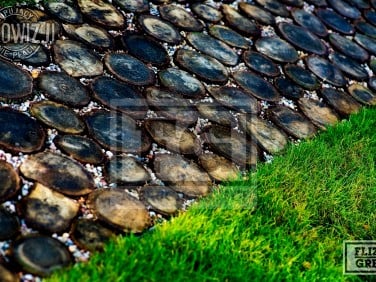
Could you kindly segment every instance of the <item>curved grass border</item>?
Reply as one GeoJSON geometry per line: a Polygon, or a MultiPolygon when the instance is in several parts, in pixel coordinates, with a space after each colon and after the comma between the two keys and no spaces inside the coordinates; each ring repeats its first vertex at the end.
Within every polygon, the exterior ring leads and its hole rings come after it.
{"type": "Polygon", "coordinates": [[[299,146],[291,145],[283,156],[276,157],[271,164],[260,164],[256,173],[250,173],[249,180],[239,180],[223,184],[220,189],[196,203],[185,213],[164,224],[156,226],[154,230],[140,237],[133,236],[119,237],[107,245],[103,253],[94,254],[88,263],[76,265],[68,270],[61,270],[46,281],[236,281],[345,281],[358,281],[360,277],[342,275],[342,240],[373,239],[376,233],[376,215],[375,211],[376,195],[376,109],[363,109],[360,113],[321,134],[312,140],[302,142],[299,146]]]}

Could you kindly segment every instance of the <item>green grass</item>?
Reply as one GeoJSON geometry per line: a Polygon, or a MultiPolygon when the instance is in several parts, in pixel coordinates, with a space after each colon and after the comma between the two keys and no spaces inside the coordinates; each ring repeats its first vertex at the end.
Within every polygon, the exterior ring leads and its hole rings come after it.
{"type": "Polygon", "coordinates": [[[22,3],[23,5],[23,3],[28,4],[32,4],[36,2],[33,0],[0,0],[0,8],[8,7],[11,6],[22,3]]]}
{"type": "Polygon", "coordinates": [[[314,138],[297,146],[292,145],[283,156],[278,157],[270,164],[260,164],[256,173],[250,173],[250,180],[240,180],[225,184],[206,198],[197,203],[185,213],[141,236],[130,236],[120,237],[108,244],[104,252],[93,256],[88,264],[79,264],[68,270],[61,271],[47,281],[244,281],[358,281],[362,278],[342,275],[342,240],[363,239],[373,239],[376,233],[376,174],[375,167],[376,145],[376,110],[366,109],[359,114],[314,138]]]}

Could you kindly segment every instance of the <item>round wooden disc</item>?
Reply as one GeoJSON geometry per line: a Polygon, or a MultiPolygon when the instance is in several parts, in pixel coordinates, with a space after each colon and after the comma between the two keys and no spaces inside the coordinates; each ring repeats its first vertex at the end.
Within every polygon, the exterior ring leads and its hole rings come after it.
{"type": "Polygon", "coordinates": [[[158,88],[154,87],[150,87],[145,90],[146,99],[149,104],[154,110],[158,115],[177,122],[181,124],[192,125],[196,123],[198,118],[198,114],[196,110],[190,102],[182,96],[176,93],[162,90],[158,88]]]}
{"type": "Polygon", "coordinates": [[[328,31],[324,24],[313,14],[308,12],[303,9],[296,9],[298,10],[294,10],[291,12],[292,16],[297,23],[303,27],[309,30],[315,34],[321,37],[326,37],[328,33],[328,31]]]}
{"type": "Polygon", "coordinates": [[[28,73],[10,62],[0,59],[0,98],[11,99],[17,99],[24,98],[30,95],[32,92],[33,87],[32,78],[28,73]]]}
{"type": "Polygon", "coordinates": [[[135,120],[125,114],[118,112],[97,111],[87,116],[86,119],[88,130],[91,135],[99,144],[105,148],[116,152],[133,153],[142,153],[147,151],[151,145],[150,138],[137,125],[135,120]]]}
{"type": "Polygon", "coordinates": [[[111,230],[100,223],[100,222],[88,219],[80,218],[73,224],[72,229],[70,233],[73,240],[78,246],[84,249],[91,251],[91,252],[103,250],[105,244],[111,237],[115,237],[115,233],[111,230]]]}
{"type": "Polygon", "coordinates": [[[101,50],[108,49],[113,47],[113,39],[109,33],[105,30],[101,28],[94,26],[85,24],[80,26],[65,24],[63,26],[65,31],[74,38],[82,42],[90,47],[101,50]]]}
{"type": "Polygon", "coordinates": [[[374,25],[375,27],[376,25],[376,11],[372,10],[368,10],[364,12],[364,16],[365,18],[369,23],[374,25]]]}
{"type": "Polygon", "coordinates": [[[279,106],[271,110],[271,117],[272,121],[283,129],[289,134],[294,137],[300,139],[304,139],[313,137],[317,131],[316,127],[305,117],[301,114],[287,107],[283,106],[279,106]]]}
{"type": "Polygon", "coordinates": [[[199,102],[201,103],[196,104],[196,108],[197,108],[200,115],[202,117],[209,120],[209,121],[217,123],[226,126],[235,126],[236,124],[235,118],[233,114],[230,113],[228,108],[221,106],[219,103],[215,102],[211,103],[209,102],[199,102]]]}
{"type": "Polygon", "coordinates": [[[348,89],[348,91],[352,97],[358,101],[359,102],[363,104],[371,106],[376,105],[376,93],[372,91],[366,87],[360,84],[352,84],[348,89]]]}
{"type": "Polygon", "coordinates": [[[176,26],[177,27],[187,31],[202,31],[204,27],[202,23],[199,21],[190,13],[183,8],[173,4],[169,4],[167,5],[163,5],[158,7],[159,12],[162,18],[170,22],[176,26]]]}
{"type": "Polygon", "coordinates": [[[228,27],[220,25],[213,25],[209,27],[209,34],[218,39],[233,47],[241,48],[243,49],[247,49],[251,46],[251,42],[246,40],[243,36],[228,27]]]}
{"type": "Polygon", "coordinates": [[[206,196],[210,191],[211,181],[209,175],[205,172],[195,163],[186,159],[179,155],[167,154],[159,154],[155,156],[154,163],[154,170],[158,178],[168,185],[177,192],[181,192],[190,197],[206,196]]]}
{"type": "Polygon", "coordinates": [[[38,182],[63,194],[71,196],[78,196],[90,193],[94,188],[94,183],[93,178],[83,166],[74,160],[62,155],[46,151],[44,152],[29,156],[21,165],[20,168],[21,173],[27,178],[38,182]]]}
{"type": "Polygon", "coordinates": [[[109,77],[98,77],[91,82],[90,87],[92,91],[94,98],[101,102],[104,105],[111,109],[120,111],[131,116],[136,119],[141,119],[145,117],[148,109],[147,105],[146,100],[139,91],[135,88],[127,84],[109,77]]]}
{"type": "Polygon", "coordinates": [[[0,161],[0,203],[4,202],[14,196],[19,190],[21,186],[21,180],[18,174],[15,170],[12,165],[4,161],[0,161]]]}
{"type": "Polygon", "coordinates": [[[33,152],[38,151],[43,147],[46,136],[45,132],[39,123],[27,115],[11,109],[9,108],[2,108],[0,111],[0,124],[2,125],[0,128],[0,146],[8,150],[15,152],[20,152],[29,153],[33,152]]]}
{"type": "Polygon", "coordinates": [[[104,58],[104,63],[111,73],[118,79],[133,85],[142,86],[154,84],[155,80],[155,75],[152,69],[148,68],[144,63],[137,59],[127,54],[119,53],[107,53],[104,58]]]}
{"type": "Polygon", "coordinates": [[[278,37],[264,37],[257,40],[255,44],[256,49],[261,53],[276,61],[281,62],[289,62],[291,63],[297,61],[299,57],[297,52],[295,48],[287,42],[278,37]]]}
{"type": "Polygon", "coordinates": [[[148,172],[143,166],[142,164],[138,162],[135,158],[126,156],[119,156],[112,159],[106,163],[105,168],[105,172],[106,178],[109,183],[123,184],[132,185],[142,185],[146,183],[151,180],[150,174],[148,172]]]}
{"type": "Polygon", "coordinates": [[[220,62],[215,59],[211,57],[191,50],[179,49],[175,54],[175,60],[178,65],[187,70],[195,74],[202,79],[209,82],[222,84],[228,81],[228,71],[220,62]]]}
{"type": "MultiPolygon", "coordinates": [[[[15,214],[11,213],[4,208],[0,206],[0,240],[3,241],[11,239],[17,236],[20,231],[20,223],[18,218],[15,214]]],[[[0,275],[2,274],[0,270],[0,275]]]]}
{"type": "Polygon", "coordinates": [[[244,52],[242,57],[245,64],[251,69],[263,75],[272,77],[279,76],[280,72],[278,66],[274,64],[272,60],[265,56],[260,53],[248,50],[244,52]]]}
{"type": "Polygon", "coordinates": [[[144,204],[129,194],[125,190],[119,189],[97,189],[90,194],[88,200],[88,205],[92,211],[96,214],[99,219],[116,228],[125,232],[139,233],[143,231],[148,227],[149,227],[151,222],[149,214],[144,204]]]}
{"type": "MultiPolygon", "coordinates": [[[[359,33],[356,33],[354,38],[355,42],[359,44],[362,47],[374,55],[376,55],[376,39],[375,39],[359,33]]],[[[372,65],[372,59],[370,64],[372,65]]]]}
{"type": "Polygon", "coordinates": [[[321,86],[320,85],[319,81],[315,75],[308,70],[305,69],[297,65],[289,64],[284,66],[284,70],[287,76],[288,77],[297,84],[305,89],[313,91],[317,89],[321,86]]]}
{"type": "Polygon", "coordinates": [[[255,115],[242,115],[238,117],[239,123],[241,127],[250,137],[255,139],[255,140],[263,149],[272,154],[277,153],[281,151],[286,147],[288,140],[286,135],[278,129],[271,123],[258,117],[255,115]]]}
{"type": "Polygon", "coordinates": [[[133,13],[144,13],[149,11],[149,1],[147,0],[114,0],[113,3],[128,12],[133,13]]]}
{"type": "Polygon", "coordinates": [[[25,218],[27,225],[43,232],[54,233],[59,233],[69,229],[72,219],[77,216],[79,209],[79,205],[76,201],[46,187],[39,183],[36,183],[30,194],[25,198],[23,200],[21,204],[22,213],[25,218]]]}
{"type": "Polygon", "coordinates": [[[81,119],[73,110],[66,106],[52,101],[46,100],[31,104],[30,111],[33,116],[40,121],[50,127],[55,128],[60,131],[71,134],[77,134],[82,133],[85,129],[85,124],[81,119]]]}
{"type": "Polygon", "coordinates": [[[141,193],[142,197],[152,208],[154,210],[165,215],[173,215],[181,208],[181,204],[180,199],[177,193],[172,189],[168,187],[164,186],[146,186],[142,188],[141,193]]]}
{"type": "Polygon", "coordinates": [[[260,30],[256,24],[254,22],[240,14],[237,10],[229,5],[225,4],[222,4],[222,11],[224,15],[224,18],[228,25],[243,34],[247,36],[257,36],[260,34],[260,30]]]}
{"type": "Polygon", "coordinates": [[[324,44],[318,37],[306,29],[296,25],[289,23],[278,23],[278,28],[282,34],[284,38],[292,44],[301,49],[305,51],[319,55],[324,55],[327,53],[327,49],[324,44]]]}
{"type": "Polygon", "coordinates": [[[47,236],[39,235],[34,235],[25,238],[21,238],[13,242],[11,251],[12,257],[17,264],[26,272],[45,277],[51,275],[53,271],[66,267],[71,264],[72,258],[66,246],[56,239],[47,236]]]}
{"type": "Polygon", "coordinates": [[[366,80],[368,77],[368,73],[367,71],[362,65],[355,61],[339,53],[332,53],[329,57],[330,61],[334,64],[333,65],[345,73],[345,75],[349,77],[357,80],[360,81],[366,80]]]}
{"type": "Polygon", "coordinates": [[[96,164],[100,164],[104,160],[105,156],[103,152],[101,147],[95,142],[93,140],[83,136],[75,135],[57,135],[53,140],[54,144],[61,150],[71,157],[81,162],[85,163],[96,164]]]}
{"type": "Polygon", "coordinates": [[[82,44],[78,42],[71,40],[58,40],[54,42],[53,48],[54,58],[56,63],[71,76],[75,77],[79,77],[86,76],[88,77],[100,75],[103,73],[103,65],[101,61],[87,48],[82,44]]]}
{"type": "Polygon", "coordinates": [[[48,66],[50,63],[50,57],[47,48],[41,44],[35,43],[30,43],[24,42],[26,43],[11,43],[1,44],[0,46],[2,49],[0,56],[8,60],[15,62],[20,62],[26,65],[39,66],[48,66]],[[28,55],[24,56],[24,53],[28,55]],[[15,55],[19,53],[19,56],[15,55]]]}
{"type": "Polygon", "coordinates": [[[234,80],[247,92],[259,99],[267,101],[276,101],[280,99],[279,94],[272,84],[260,77],[250,72],[246,71],[238,71],[233,73],[234,80]]]}
{"type": "Polygon", "coordinates": [[[317,11],[316,9],[316,14],[328,28],[343,34],[350,35],[354,33],[355,31],[352,25],[344,18],[335,12],[331,10],[327,9],[318,9],[317,11]]]}
{"type": "Polygon", "coordinates": [[[340,0],[327,0],[328,4],[336,11],[343,16],[350,19],[358,19],[361,17],[361,13],[357,8],[352,5],[351,4],[351,0],[350,3],[340,0]]]}
{"type": "Polygon", "coordinates": [[[173,44],[178,44],[183,40],[177,28],[170,23],[161,19],[157,16],[145,15],[141,15],[138,19],[138,21],[143,30],[150,35],[161,41],[173,44]]]}
{"type": "Polygon", "coordinates": [[[230,127],[226,127],[213,124],[203,136],[204,139],[211,149],[216,152],[220,155],[235,163],[243,168],[248,167],[254,168],[256,166],[258,158],[258,149],[255,143],[248,141],[246,135],[240,133],[236,131],[230,127]]]}
{"type": "Polygon", "coordinates": [[[274,25],[275,23],[275,17],[268,11],[258,6],[244,2],[240,2],[238,6],[240,11],[244,13],[247,16],[254,19],[256,21],[261,24],[268,25],[274,25]]]}
{"type": "Polygon", "coordinates": [[[57,2],[47,1],[44,5],[44,6],[48,12],[49,13],[61,20],[68,23],[75,24],[79,24],[83,23],[82,14],[72,6],[68,5],[67,3],[61,2],[55,1],[57,2]]]}
{"type": "Polygon", "coordinates": [[[158,145],[165,147],[169,150],[177,153],[184,154],[192,155],[197,154],[201,151],[201,144],[198,138],[190,131],[185,127],[178,125],[168,121],[162,120],[145,120],[145,126],[151,136],[158,145]]]}
{"type": "Polygon", "coordinates": [[[329,40],[332,46],[342,53],[360,62],[364,62],[368,60],[369,59],[369,55],[366,50],[365,50],[357,44],[351,40],[345,37],[338,34],[333,33],[329,35],[329,40]]]}
{"type": "Polygon", "coordinates": [[[205,88],[201,82],[196,78],[187,72],[176,68],[169,68],[159,72],[158,76],[160,81],[162,85],[172,92],[181,94],[190,98],[197,98],[202,97],[205,93],[205,88]]]}
{"type": "Polygon", "coordinates": [[[77,0],[78,4],[83,14],[92,21],[106,28],[112,28],[119,29],[124,27],[125,20],[122,14],[112,5],[104,1],[100,0],[90,1],[92,0],[77,0]]]}
{"type": "Polygon", "coordinates": [[[376,38],[376,27],[373,25],[363,21],[358,21],[355,26],[356,30],[357,30],[361,33],[372,38],[376,38]]]}
{"type": "Polygon", "coordinates": [[[44,72],[39,75],[38,80],[38,85],[39,89],[43,90],[50,99],[75,107],[82,107],[86,105],[90,102],[90,97],[85,88],[80,82],[63,72],[44,72]]]}
{"type": "Polygon", "coordinates": [[[199,156],[199,162],[200,164],[214,180],[219,181],[224,181],[228,180],[235,179],[239,176],[240,172],[236,165],[230,161],[223,157],[219,156],[215,154],[206,153],[199,156]]]}
{"type": "Polygon", "coordinates": [[[374,0],[366,1],[368,0],[353,0],[350,2],[359,9],[369,9],[371,8],[371,4],[375,9],[376,5],[372,4],[374,3],[374,0]]]}
{"type": "Polygon", "coordinates": [[[223,16],[221,12],[212,6],[204,3],[195,3],[191,5],[191,10],[200,18],[205,21],[211,22],[215,23],[220,21],[221,20],[223,16]]]}
{"type": "Polygon", "coordinates": [[[303,96],[303,89],[296,84],[296,83],[289,79],[288,78],[278,77],[274,82],[276,89],[286,98],[296,100],[294,99],[298,99],[303,96]]]}
{"type": "Polygon", "coordinates": [[[327,103],[331,105],[336,111],[345,116],[358,112],[360,110],[361,106],[358,102],[345,92],[341,91],[331,88],[324,88],[321,90],[321,94],[327,103]]]}
{"type": "Polygon", "coordinates": [[[277,2],[273,0],[256,0],[256,4],[257,3],[260,5],[265,9],[278,16],[284,17],[288,17],[290,13],[289,12],[285,5],[283,3],[277,2]]]}
{"type": "Polygon", "coordinates": [[[247,93],[241,89],[236,87],[224,86],[220,87],[212,86],[213,87],[208,87],[208,91],[217,101],[225,106],[230,108],[236,111],[246,113],[257,113],[259,110],[259,106],[257,100],[252,96],[247,93]]]}
{"type": "Polygon", "coordinates": [[[238,56],[234,50],[224,43],[222,41],[218,40],[211,36],[203,33],[195,32],[187,34],[186,38],[191,45],[199,51],[212,57],[216,59],[226,65],[231,66],[235,66],[238,62],[239,59],[238,56]]]}
{"type": "Polygon", "coordinates": [[[157,66],[163,66],[169,64],[170,59],[166,50],[160,43],[148,36],[144,35],[131,33],[132,34],[125,34],[122,38],[122,42],[129,54],[146,63],[150,63],[157,66]]]}
{"type": "Polygon", "coordinates": [[[322,102],[315,100],[307,98],[301,98],[298,102],[298,106],[302,111],[312,122],[315,125],[321,129],[325,130],[328,126],[336,124],[340,120],[335,112],[335,111],[330,108],[322,102]]]}
{"type": "Polygon", "coordinates": [[[341,71],[332,64],[327,60],[321,57],[315,56],[311,56],[306,59],[306,63],[309,69],[310,70],[317,76],[323,80],[335,86],[341,87],[345,86],[347,82],[341,71]]]}

